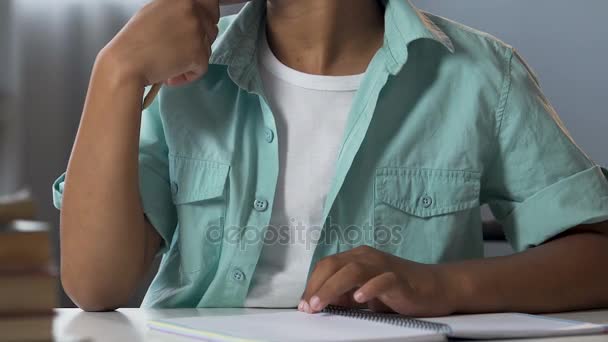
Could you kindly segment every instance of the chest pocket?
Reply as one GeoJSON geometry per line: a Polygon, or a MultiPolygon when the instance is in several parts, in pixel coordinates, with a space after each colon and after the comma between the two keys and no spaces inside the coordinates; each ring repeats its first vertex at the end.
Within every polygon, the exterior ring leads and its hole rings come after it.
{"type": "Polygon", "coordinates": [[[374,240],[377,248],[404,258],[421,262],[437,262],[441,257],[446,241],[458,235],[466,236],[457,229],[465,229],[478,220],[475,215],[479,213],[480,173],[470,171],[404,168],[381,168],[376,171],[374,198],[374,240]]]}
{"type": "Polygon", "coordinates": [[[203,271],[210,272],[214,271],[218,263],[222,244],[228,199],[228,179],[230,166],[222,163],[171,156],[170,161],[170,173],[173,199],[178,215],[178,246],[182,269],[188,273],[203,271]]]}

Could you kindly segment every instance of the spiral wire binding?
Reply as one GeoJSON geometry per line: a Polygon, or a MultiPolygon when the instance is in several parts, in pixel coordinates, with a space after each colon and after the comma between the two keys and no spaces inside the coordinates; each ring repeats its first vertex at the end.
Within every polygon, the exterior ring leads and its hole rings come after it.
{"type": "Polygon", "coordinates": [[[388,324],[408,328],[427,330],[449,335],[453,332],[449,325],[440,323],[426,321],[402,316],[398,314],[382,313],[377,313],[369,311],[357,309],[352,309],[333,305],[329,305],[322,311],[325,313],[357,319],[388,324]]]}

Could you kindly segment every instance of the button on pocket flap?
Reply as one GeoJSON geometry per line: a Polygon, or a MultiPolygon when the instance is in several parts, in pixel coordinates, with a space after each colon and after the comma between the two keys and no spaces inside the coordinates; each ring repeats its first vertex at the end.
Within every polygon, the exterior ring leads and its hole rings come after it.
{"type": "Polygon", "coordinates": [[[171,163],[170,167],[172,192],[175,204],[182,204],[202,201],[223,196],[230,167],[229,165],[210,161],[191,159],[180,157],[171,157],[171,163]]]}
{"type": "Polygon", "coordinates": [[[479,206],[480,174],[476,172],[468,171],[401,168],[383,168],[377,170],[375,183],[376,199],[409,214],[425,218],[473,208],[479,206]]]}

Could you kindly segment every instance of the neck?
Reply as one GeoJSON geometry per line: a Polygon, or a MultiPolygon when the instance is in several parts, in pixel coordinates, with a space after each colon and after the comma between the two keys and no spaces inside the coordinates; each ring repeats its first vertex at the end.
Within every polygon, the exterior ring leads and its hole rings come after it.
{"type": "Polygon", "coordinates": [[[378,0],[267,0],[267,35],[269,44],[274,53],[281,62],[292,68],[305,73],[325,75],[349,75],[364,73],[369,63],[382,44],[384,32],[384,10],[378,0]]]}

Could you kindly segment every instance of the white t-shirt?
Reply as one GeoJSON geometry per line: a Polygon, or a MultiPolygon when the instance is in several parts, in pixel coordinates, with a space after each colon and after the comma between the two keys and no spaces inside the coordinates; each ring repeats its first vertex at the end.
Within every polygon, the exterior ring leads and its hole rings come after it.
{"type": "Polygon", "coordinates": [[[307,74],[294,70],[283,64],[274,56],[265,39],[262,39],[259,56],[260,72],[268,102],[276,120],[280,165],[279,178],[269,230],[245,304],[246,307],[296,307],[305,288],[309,267],[322,225],[322,215],[327,194],[334,175],[338,152],[342,142],[347,119],[356,92],[364,75],[342,76],[324,76],[307,74]]]}

